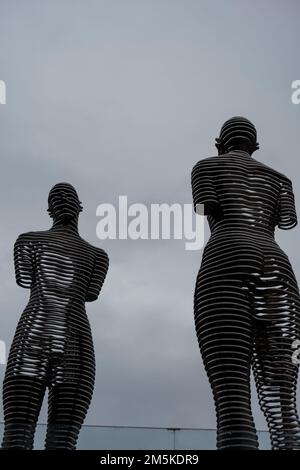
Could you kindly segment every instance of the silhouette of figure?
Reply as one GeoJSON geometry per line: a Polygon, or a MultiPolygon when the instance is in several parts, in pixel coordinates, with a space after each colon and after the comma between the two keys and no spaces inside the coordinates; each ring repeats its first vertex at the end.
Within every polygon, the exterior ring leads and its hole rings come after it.
{"type": "Polygon", "coordinates": [[[300,449],[300,426],[296,406],[296,388],[298,368],[292,361],[293,342],[300,338],[300,300],[297,282],[287,255],[281,250],[274,238],[275,227],[290,229],[297,225],[297,221],[292,184],[286,176],[255,160],[251,155],[258,147],[255,127],[248,119],[235,117],[224,123],[216,144],[220,156],[207,158],[198,162],[192,170],[192,187],[195,210],[200,213],[203,208],[210,227],[211,235],[205,247],[200,270],[197,277],[194,299],[195,327],[204,364],[213,393],[217,417],[217,448],[222,449],[258,449],[258,441],[251,410],[250,383],[250,370],[252,365],[261,408],[267,420],[273,449],[300,449]]]}
{"type": "Polygon", "coordinates": [[[95,362],[93,344],[89,322],[85,310],[85,302],[97,300],[108,269],[108,257],[103,250],[92,246],[80,237],[78,231],[78,217],[82,208],[76,190],[68,183],[59,183],[51,189],[48,200],[49,206],[48,211],[53,220],[53,227],[49,230],[21,234],[15,243],[14,254],[16,281],[21,287],[30,288],[30,299],[19,321],[10,351],[3,387],[3,395],[5,427],[2,449],[32,449],[35,429],[46,388],[49,390],[47,435],[46,435],[45,449],[65,449],[70,450],[75,448],[78,436],[92,397],[95,373],[95,362]]]}

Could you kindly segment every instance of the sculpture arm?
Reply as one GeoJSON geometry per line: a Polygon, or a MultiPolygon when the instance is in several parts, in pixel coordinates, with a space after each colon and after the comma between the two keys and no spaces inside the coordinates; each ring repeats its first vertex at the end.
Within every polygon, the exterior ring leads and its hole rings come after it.
{"type": "Polygon", "coordinates": [[[31,288],[33,280],[32,252],[32,242],[27,234],[21,234],[18,238],[15,243],[14,248],[14,259],[15,273],[16,281],[18,285],[24,288],[31,288]]]}
{"type": "Polygon", "coordinates": [[[220,205],[214,184],[209,162],[202,160],[195,165],[192,171],[191,179],[194,208],[195,212],[201,215],[209,215],[216,212],[216,211],[220,211],[220,205]],[[203,210],[201,204],[204,208],[204,213],[203,210]]]}
{"type": "Polygon", "coordinates": [[[86,302],[91,302],[97,300],[105,280],[109,265],[109,259],[107,254],[103,250],[99,250],[95,258],[94,266],[89,286],[87,291],[86,298],[86,302]]]}
{"type": "Polygon", "coordinates": [[[279,204],[278,217],[277,224],[280,229],[286,230],[294,228],[298,224],[297,218],[297,214],[295,204],[295,200],[292,183],[287,177],[281,184],[281,188],[279,198],[279,204]]]}

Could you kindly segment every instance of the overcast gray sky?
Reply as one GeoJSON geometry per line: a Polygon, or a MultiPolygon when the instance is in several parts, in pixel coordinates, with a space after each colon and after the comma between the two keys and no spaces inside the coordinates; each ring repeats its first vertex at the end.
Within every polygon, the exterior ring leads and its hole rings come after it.
{"type": "MultiPolygon", "coordinates": [[[[5,80],[7,88],[7,104],[0,106],[1,181],[0,186],[1,228],[0,241],[1,329],[0,338],[10,345],[17,322],[28,298],[28,292],[15,285],[12,252],[14,241],[20,232],[49,228],[50,222],[46,211],[48,190],[56,182],[67,181],[76,186],[84,206],[80,221],[81,234],[92,243],[105,249],[111,258],[110,270],[99,301],[87,306],[94,336],[97,358],[97,381],[93,400],[86,422],[90,424],[192,427],[215,428],[215,415],[211,394],[198,349],[193,320],[193,290],[202,252],[186,251],[183,241],[99,241],[96,236],[96,206],[103,202],[116,202],[120,194],[128,195],[129,203],[138,202],[191,202],[190,173],[192,166],[200,159],[215,154],[214,140],[222,123],[233,115],[245,115],[257,125],[261,149],[254,156],[291,177],[294,185],[296,200],[300,201],[299,158],[300,107],[291,103],[291,82],[300,78],[299,58],[300,4],[297,0],[114,0],[0,0],[0,79],[5,80]]],[[[278,234],[278,240],[289,255],[299,279],[300,271],[299,227],[292,231],[278,234]]],[[[265,423],[254,398],[253,409],[258,428],[265,428],[265,423]]],[[[4,367],[0,365],[0,379],[2,383],[4,367]]],[[[39,420],[45,422],[45,409],[39,420]]]]}

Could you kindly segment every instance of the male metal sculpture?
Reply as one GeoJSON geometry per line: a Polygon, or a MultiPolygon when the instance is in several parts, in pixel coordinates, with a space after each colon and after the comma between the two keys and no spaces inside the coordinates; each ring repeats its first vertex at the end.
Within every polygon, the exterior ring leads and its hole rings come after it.
{"type": "Polygon", "coordinates": [[[82,208],[76,190],[68,183],[59,183],[51,189],[48,200],[49,206],[48,211],[53,220],[53,225],[50,230],[26,233],[19,236],[15,244],[14,254],[16,281],[21,287],[30,288],[30,299],[19,321],[10,352],[3,387],[3,395],[5,426],[2,449],[32,449],[36,425],[46,388],[49,388],[49,398],[48,421],[45,449],[74,449],[83,422],[91,400],[94,385],[95,363],[93,344],[89,322],[85,310],[85,302],[97,300],[108,269],[108,257],[103,250],[92,246],[80,237],[78,231],[78,217],[82,208]]]}
{"type": "Polygon", "coordinates": [[[248,119],[236,116],[224,123],[216,145],[220,156],[207,158],[198,162],[192,170],[192,185],[195,208],[203,209],[210,226],[211,236],[204,250],[201,267],[197,278],[194,301],[195,325],[200,348],[207,374],[212,388],[217,416],[217,446],[221,449],[258,449],[257,436],[252,416],[250,390],[250,369],[252,364],[261,408],[267,420],[273,449],[300,449],[300,427],[296,404],[296,388],[298,368],[292,361],[293,342],[300,338],[300,300],[298,286],[288,257],[279,247],[274,238],[275,227],[291,230],[297,223],[292,183],[286,176],[255,160],[251,155],[258,147],[255,127],[248,119]]]}

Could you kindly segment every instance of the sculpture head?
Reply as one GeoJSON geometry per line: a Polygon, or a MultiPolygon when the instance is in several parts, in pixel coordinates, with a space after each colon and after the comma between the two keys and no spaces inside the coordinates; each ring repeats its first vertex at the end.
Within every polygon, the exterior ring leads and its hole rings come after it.
{"type": "Polygon", "coordinates": [[[250,155],[258,149],[259,145],[257,141],[257,134],[256,129],[253,123],[247,119],[243,117],[239,116],[235,116],[225,122],[222,127],[219,136],[216,140],[216,146],[218,150],[219,155],[225,153],[229,152],[232,150],[242,150],[248,152],[250,155]]]}
{"type": "Polygon", "coordinates": [[[77,220],[79,214],[82,210],[82,206],[77,193],[75,189],[71,184],[67,183],[58,183],[52,187],[49,193],[48,200],[48,212],[51,218],[52,218],[57,222],[69,223],[72,221],[77,220]]]}

